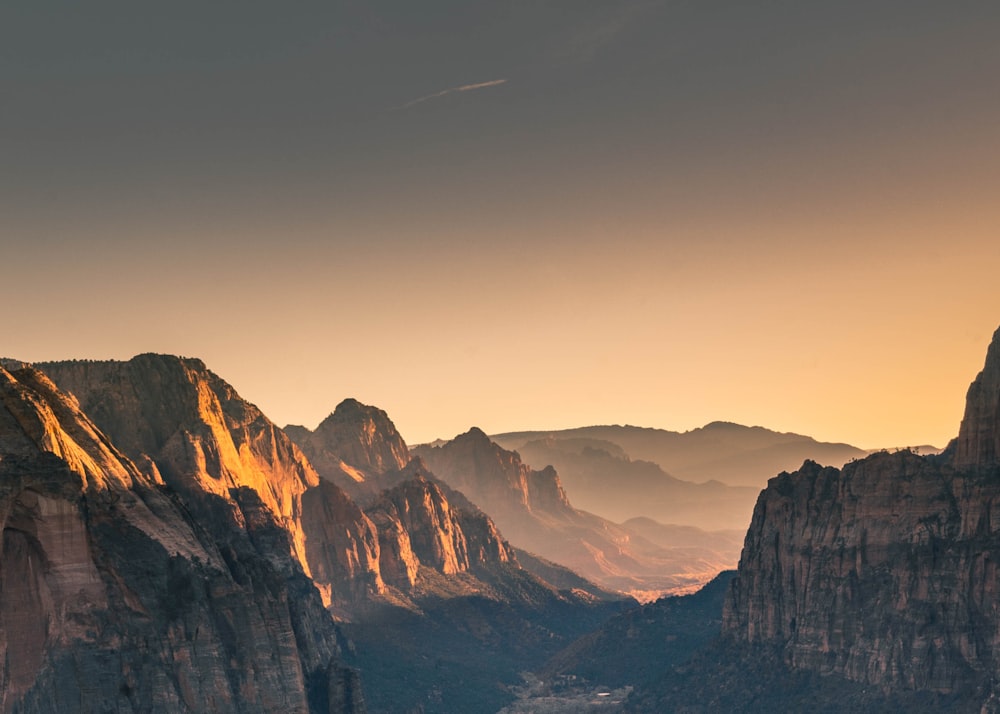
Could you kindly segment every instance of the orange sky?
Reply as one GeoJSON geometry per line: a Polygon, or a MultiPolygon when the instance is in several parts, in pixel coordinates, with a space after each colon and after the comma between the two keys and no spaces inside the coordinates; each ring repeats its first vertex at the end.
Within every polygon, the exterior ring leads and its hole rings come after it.
{"type": "Polygon", "coordinates": [[[869,447],[944,444],[957,433],[965,395],[1000,319],[1000,97],[994,87],[1000,72],[1000,9],[915,3],[819,4],[751,11],[737,2],[709,9],[666,3],[512,5],[506,10],[437,1],[417,13],[399,3],[322,15],[287,15],[250,3],[240,24],[209,13],[192,25],[182,3],[153,19],[124,11],[114,26],[91,17],[56,19],[28,9],[4,9],[0,42],[11,58],[0,71],[11,95],[0,121],[6,168],[0,180],[3,324],[0,353],[22,359],[121,358],[148,350],[198,356],[277,422],[313,426],[347,395],[385,408],[410,443],[456,435],[475,423],[490,432],[620,422],[682,430],[724,419],[869,447]]]}

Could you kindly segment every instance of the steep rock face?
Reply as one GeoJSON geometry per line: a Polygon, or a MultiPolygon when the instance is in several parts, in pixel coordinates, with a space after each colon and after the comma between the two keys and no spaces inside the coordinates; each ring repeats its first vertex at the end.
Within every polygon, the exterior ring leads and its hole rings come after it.
{"type": "Polygon", "coordinates": [[[835,470],[807,462],[798,472],[774,477],[758,500],[738,571],[726,603],[724,632],[739,641],[778,647],[792,668],[836,674],[889,690],[922,690],[962,694],[990,688],[1000,675],[1000,476],[996,455],[997,341],[995,337],[986,368],[973,385],[959,443],[952,456],[920,457],[908,451],[877,454],[835,470]]]}
{"type": "Polygon", "coordinates": [[[206,368],[200,360],[145,353],[128,361],[46,363],[39,366],[63,389],[72,393],[95,422],[136,462],[144,465],[182,495],[186,506],[207,524],[226,523],[225,534],[245,529],[253,532],[255,523],[268,523],[272,517],[286,534],[257,540],[256,546],[281,561],[281,548],[290,548],[306,575],[312,576],[328,605],[336,598],[358,597],[367,592],[379,593],[383,586],[378,570],[378,543],[371,524],[334,483],[323,483],[300,449],[255,406],[242,399],[230,385],[206,368]],[[257,520],[247,520],[247,513],[256,514],[257,520]]]}
{"type": "MultiPolygon", "coordinates": [[[[0,710],[27,712],[74,711],[363,711],[363,704],[352,696],[354,676],[337,659],[336,632],[315,590],[304,577],[292,578],[266,558],[255,558],[250,549],[216,541],[148,475],[141,473],[51,381],[32,368],[11,372],[0,369],[0,515],[3,519],[0,582],[0,710]]],[[[282,532],[272,520],[270,530],[282,532]]]]}
{"type": "Polygon", "coordinates": [[[324,481],[303,493],[302,529],[307,534],[305,548],[313,579],[323,594],[325,602],[353,601],[384,592],[385,587],[380,570],[380,538],[375,525],[347,495],[334,484],[324,481]]]}
{"type": "Polygon", "coordinates": [[[251,488],[293,534],[297,552],[303,552],[303,537],[297,523],[301,510],[301,494],[319,481],[317,474],[288,437],[251,404],[240,398],[232,387],[206,368],[200,360],[145,353],[127,361],[40,363],[39,367],[63,390],[74,394],[84,410],[134,461],[148,455],[168,485],[183,491],[205,492],[228,498],[232,489],[251,488]]]}
{"type": "Polygon", "coordinates": [[[385,412],[375,407],[362,404],[354,399],[345,399],[312,433],[304,427],[291,425],[284,429],[306,454],[310,461],[323,476],[335,482],[354,496],[375,494],[382,485],[376,478],[381,474],[402,469],[410,459],[408,448],[385,412]]]}
{"type": "Polygon", "coordinates": [[[955,464],[960,467],[991,466],[1000,461],[1000,329],[994,335],[988,351],[985,365],[968,390],[965,411],[955,449],[955,464]]]}
{"type": "MultiPolygon", "coordinates": [[[[447,575],[463,572],[497,563],[517,562],[513,552],[500,536],[492,522],[483,513],[473,513],[453,507],[439,486],[423,477],[417,476],[384,493],[368,512],[382,515],[380,520],[397,522],[408,536],[410,550],[419,562],[447,575]]],[[[405,568],[405,563],[403,568],[393,567],[394,572],[405,568]]]]}
{"type": "Polygon", "coordinates": [[[432,472],[439,475],[451,485],[491,513],[504,511],[514,513],[537,508],[551,512],[572,510],[554,470],[550,468],[535,472],[522,463],[517,453],[505,450],[493,443],[481,429],[473,428],[442,446],[421,447],[414,452],[423,458],[432,472]]]}
{"type": "Polygon", "coordinates": [[[838,470],[807,463],[799,472],[778,476],[761,495],[745,544],[739,577],[734,583],[725,614],[726,631],[751,643],[781,643],[793,667],[841,674],[855,680],[881,686],[949,692],[998,673],[994,653],[1000,653],[1000,573],[991,556],[1000,546],[1000,483],[953,473],[948,467],[906,452],[876,455],[838,470]]]}

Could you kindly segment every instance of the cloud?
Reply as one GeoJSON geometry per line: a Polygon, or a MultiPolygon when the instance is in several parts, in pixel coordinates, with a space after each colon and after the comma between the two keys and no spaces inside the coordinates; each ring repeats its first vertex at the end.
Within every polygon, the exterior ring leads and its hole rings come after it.
{"type": "Polygon", "coordinates": [[[505,79],[497,79],[484,82],[474,83],[457,86],[414,99],[400,106],[402,110],[423,102],[457,92],[465,92],[488,88],[504,84],[509,80],[505,79]]]}

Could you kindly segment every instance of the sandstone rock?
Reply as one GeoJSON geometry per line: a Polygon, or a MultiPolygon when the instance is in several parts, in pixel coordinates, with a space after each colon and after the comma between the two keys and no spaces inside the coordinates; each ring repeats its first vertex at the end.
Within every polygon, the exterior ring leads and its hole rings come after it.
{"type": "Polygon", "coordinates": [[[269,511],[284,533],[263,530],[257,535],[258,545],[269,547],[268,557],[281,559],[282,554],[271,550],[285,548],[295,555],[304,573],[312,577],[327,605],[381,592],[384,586],[379,573],[378,537],[360,509],[333,483],[322,481],[304,455],[285,433],[199,360],[149,354],[124,362],[59,362],[40,365],[50,376],[78,398],[83,407],[128,455],[181,494],[187,507],[206,523],[224,522],[226,537],[244,528],[253,536],[257,524],[271,522],[257,507],[258,503],[269,511]],[[250,512],[257,520],[246,521],[250,512]]]}
{"type": "Polygon", "coordinates": [[[403,468],[410,459],[406,444],[385,412],[352,399],[346,399],[312,432],[301,426],[290,425],[284,429],[306,454],[311,462],[324,477],[336,483],[354,497],[375,495],[385,484],[377,479],[380,475],[403,468]]]}
{"type": "Polygon", "coordinates": [[[419,448],[415,452],[427,462],[428,468],[489,512],[532,510],[533,504],[548,511],[570,509],[569,504],[553,468],[536,473],[522,463],[516,452],[507,451],[494,444],[480,428],[474,428],[441,446],[419,448]],[[533,496],[540,500],[534,503],[533,496]]]}
{"type": "Polygon", "coordinates": [[[383,523],[388,519],[398,522],[408,536],[411,551],[419,562],[447,575],[463,572],[497,563],[516,561],[515,557],[490,520],[483,513],[472,513],[452,507],[441,488],[427,479],[417,476],[384,493],[368,511],[381,514],[383,523]]]}
{"type": "Polygon", "coordinates": [[[240,398],[232,387],[206,368],[203,361],[146,353],[127,361],[41,363],[39,367],[63,390],[72,393],[89,416],[136,462],[147,456],[167,484],[198,499],[206,492],[228,501],[232,489],[251,488],[291,533],[294,551],[308,574],[309,569],[300,524],[302,492],[319,482],[317,474],[290,439],[251,404],[240,398]]]}
{"type": "MultiPolygon", "coordinates": [[[[11,373],[0,368],[0,516],[3,520],[0,574],[0,710],[26,712],[80,711],[179,712],[358,711],[353,696],[329,674],[339,669],[335,629],[314,587],[300,572],[295,577],[287,536],[265,507],[237,496],[241,518],[256,520],[255,535],[284,534],[285,564],[276,562],[280,549],[263,558],[243,530],[217,539],[152,478],[135,467],[81,411],[44,376],[30,368],[11,373]]],[[[212,525],[218,534],[228,526],[225,522],[212,525]]]]}
{"type": "Polygon", "coordinates": [[[314,581],[321,590],[327,603],[362,600],[368,596],[383,593],[385,588],[381,573],[380,550],[380,536],[375,525],[347,495],[333,484],[325,481],[303,493],[302,529],[306,534],[306,555],[314,581]]]}

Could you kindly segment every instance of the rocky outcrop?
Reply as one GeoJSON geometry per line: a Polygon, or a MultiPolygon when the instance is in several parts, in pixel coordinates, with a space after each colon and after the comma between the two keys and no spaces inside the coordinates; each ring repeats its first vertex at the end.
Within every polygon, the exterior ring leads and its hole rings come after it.
{"type": "Polygon", "coordinates": [[[877,454],[835,470],[807,462],[800,470],[773,478],[758,501],[726,606],[724,632],[740,642],[778,647],[792,668],[838,675],[887,690],[915,690],[964,694],[989,690],[1000,677],[1000,523],[1000,481],[997,477],[997,404],[1000,349],[995,336],[984,371],[973,384],[957,447],[940,456],[922,457],[908,451],[877,454]]]}
{"type": "Polygon", "coordinates": [[[367,596],[384,593],[385,587],[380,570],[380,538],[375,525],[349,497],[334,484],[324,481],[303,493],[302,529],[306,534],[305,553],[313,579],[322,592],[326,603],[364,600],[367,596]]]}
{"type": "Polygon", "coordinates": [[[311,462],[324,477],[335,482],[354,496],[370,496],[380,491],[385,484],[377,480],[380,475],[402,469],[410,460],[407,446],[386,413],[378,408],[362,404],[354,399],[346,399],[312,432],[302,426],[290,425],[284,429],[306,454],[311,462]]]}
{"type": "Polygon", "coordinates": [[[1000,329],[994,335],[988,351],[984,368],[971,385],[967,394],[965,413],[955,445],[954,463],[959,467],[994,466],[1000,462],[1000,329]]]}
{"type": "MultiPolygon", "coordinates": [[[[513,552],[503,539],[490,519],[482,512],[471,512],[453,507],[440,487],[424,477],[417,476],[384,493],[368,511],[382,515],[381,521],[390,520],[399,523],[408,536],[410,549],[419,562],[447,575],[483,568],[499,563],[517,562],[513,552]]],[[[401,567],[392,567],[394,571],[407,568],[407,563],[401,567]]]]}
{"type": "Polygon", "coordinates": [[[517,453],[503,449],[491,441],[481,429],[474,427],[444,445],[415,448],[414,453],[422,457],[430,470],[491,514],[531,511],[536,508],[548,512],[567,511],[571,508],[554,469],[548,468],[541,471],[533,471],[521,461],[517,453]]]}
{"type": "MultiPolygon", "coordinates": [[[[24,712],[79,711],[166,712],[364,711],[356,695],[356,676],[339,663],[336,630],[312,584],[295,567],[286,533],[259,500],[235,498],[241,518],[256,525],[215,538],[152,473],[140,471],[77,406],[40,372],[27,368],[11,372],[0,368],[0,516],[3,520],[0,572],[0,710],[24,712]],[[283,537],[286,563],[260,555],[253,541],[283,537]]],[[[214,533],[224,533],[227,521],[214,523],[214,533]]]]}

